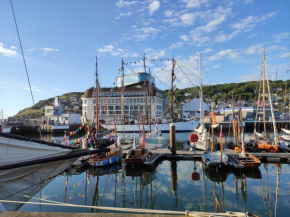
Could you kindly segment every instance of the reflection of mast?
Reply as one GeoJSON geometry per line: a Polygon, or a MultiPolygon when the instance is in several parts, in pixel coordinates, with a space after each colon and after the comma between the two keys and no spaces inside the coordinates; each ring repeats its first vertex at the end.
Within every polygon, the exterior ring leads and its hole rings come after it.
{"type": "Polygon", "coordinates": [[[269,214],[270,217],[272,216],[271,208],[270,203],[270,194],[269,190],[268,175],[268,164],[263,165],[265,166],[266,172],[266,179],[267,193],[268,204],[269,214]]]}
{"type": "Polygon", "coordinates": [[[215,202],[215,212],[218,212],[220,208],[220,205],[218,197],[216,193],[216,184],[214,181],[214,193],[213,191],[215,202]]]}
{"type": "Polygon", "coordinates": [[[116,173],[115,186],[115,192],[114,197],[115,195],[114,202],[114,207],[116,207],[116,198],[117,200],[116,196],[116,192],[117,188],[116,190],[117,186],[117,171],[116,173]]]}
{"type": "Polygon", "coordinates": [[[85,191],[85,204],[86,206],[87,198],[87,191],[88,193],[87,186],[88,188],[87,183],[88,185],[87,178],[87,170],[86,172],[86,178],[85,191]]]}
{"type": "Polygon", "coordinates": [[[246,183],[246,179],[242,179],[241,182],[241,192],[243,197],[244,203],[244,212],[246,212],[246,208],[247,198],[247,192],[246,183]]]}
{"type": "Polygon", "coordinates": [[[280,168],[281,165],[277,165],[277,169],[276,167],[277,172],[276,187],[276,191],[275,206],[275,217],[277,217],[278,203],[279,187],[280,181],[279,177],[281,173],[280,168]]]}
{"type": "MultiPolygon", "coordinates": [[[[93,200],[93,206],[98,206],[98,202],[99,190],[98,186],[99,184],[99,176],[97,176],[96,186],[93,200]]],[[[94,210],[92,207],[91,212],[94,212],[94,210]]],[[[96,211],[98,211],[97,209],[96,211]]]]}
{"type": "Polygon", "coordinates": [[[174,195],[175,199],[175,204],[176,208],[178,207],[178,203],[177,188],[177,165],[176,161],[171,161],[171,189],[174,195]]]}
{"type": "Polygon", "coordinates": [[[235,182],[236,196],[237,208],[239,209],[238,195],[239,194],[238,189],[238,180],[235,176],[235,182]]]}
{"type": "Polygon", "coordinates": [[[221,182],[222,192],[222,201],[223,205],[222,203],[223,212],[225,212],[225,202],[224,193],[224,189],[223,182],[221,182]]]}
{"type": "Polygon", "coordinates": [[[68,174],[67,177],[65,181],[65,194],[64,201],[65,203],[67,199],[67,195],[68,181],[68,174]]]}

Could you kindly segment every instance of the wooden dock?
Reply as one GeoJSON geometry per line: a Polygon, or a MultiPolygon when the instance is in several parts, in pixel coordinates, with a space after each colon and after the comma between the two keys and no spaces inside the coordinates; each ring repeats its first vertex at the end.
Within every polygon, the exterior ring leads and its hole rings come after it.
{"type": "MultiPolygon", "coordinates": [[[[156,154],[164,154],[161,156],[165,159],[170,160],[201,160],[203,152],[205,151],[195,151],[195,153],[192,151],[188,151],[184,150],[176,151],[176,155],[172,155],[169,149],[159,149],[157,150],[150,150],[151,153],[156,154]]],[[[290,153],[247,153],[259,158],[262,162],[275,163],[290,163],[290,153]]],[[[236,153],[230,149],[226,149],[222,152],[228,155],[235,155],[238,153],[236,153]]],[[[126,154],[128,153],[128,150],[123,150],[123,153],[126,154]]]]}

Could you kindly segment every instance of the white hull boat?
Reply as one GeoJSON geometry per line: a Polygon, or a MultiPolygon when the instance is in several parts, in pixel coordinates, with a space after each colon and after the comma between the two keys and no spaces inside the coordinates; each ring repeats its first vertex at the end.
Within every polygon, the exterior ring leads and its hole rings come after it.
{"type": "MultiPolygon", "coordinates": [[[[189,120],[191,121],[181,122],[175,122],[174,124],[176,133],[177,132],[191,132],[191,129],[193,129],[197,128],[199,121],[200,120],[189,120]]],[[[119,132],[131,132],[131,133],[140,131],[139,130],[139,125],[131,124],[133,125],[127,124],[129,125],[116,125],[116,131],[119,132]]],[[[165,124],[160,124],[158,125],[161,132],[162,131],[164,133],[168,133],[169,131],[169,127],[171,123],[163,123],[165,124]]],[[[115,126],[112,124],[113,125],[106,124],[102,124],[102,128],[103,127],[109,130],[113,130],[115,126]]],[[[149,132],[149,125],[144,125],[144,130],[145,132],[149,132]]],[[[151,129],[155,128],[155,124],[151,124],[151,129]]],[[[141,132],[143,130],[142,128],[141,132]]]]}
{"type": "Polygon", "coordinates": [[[2,166],[30,161],[36,160],[44,158],[53,157],[68,154],[73,150],[68,147],[66,148],[63,146],[55,144],[56,145],[51,145],[43,144],[31,141],[15,139],[10,136],[12,138],[8,138],[0,136],[0,166],[2,166]]]}
{"type": "MultiPolygon", "coordinates": [[[[155,138],[145,138],[145,149],[152,150],[161,148],[165,146],[166,142],[165,138],[161,136],[159,136],[155,138]]],[[[139,138],[139,144],[142,144],[142,139],[144,138],[139,138]]]]}

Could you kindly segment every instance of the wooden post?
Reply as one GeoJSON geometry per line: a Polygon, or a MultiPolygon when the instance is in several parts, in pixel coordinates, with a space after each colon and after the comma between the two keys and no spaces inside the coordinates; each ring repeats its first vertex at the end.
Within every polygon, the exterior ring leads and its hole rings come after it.
{"type": "Polygon", "coordinates": [[[173,123],[171,123],[170,126],[170,150],[172,155],[176,155],[176,138],[175,131],[175,127],[173,123]]]}

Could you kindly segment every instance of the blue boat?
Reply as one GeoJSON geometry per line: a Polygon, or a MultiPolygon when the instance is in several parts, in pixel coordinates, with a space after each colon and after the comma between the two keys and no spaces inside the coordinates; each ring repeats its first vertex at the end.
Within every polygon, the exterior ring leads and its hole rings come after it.
{"type": "Polygon", "coordinates": [[[122,148],[120,147],[111,147],[109,152],[104,152],[97,154],[93,155],[89,160],[89,162],[90,166],[99,167],[110,165],[116,163],[121,162],[122,152],[122,148]]]}
{"type": "Polygon", "coordinates": [[[202,154],[202,161],[204,165],[208,168],[214,168],[212,169],[219,167],[227,166],[229,162],[228,156],[227,155],[222,153],[222,157],[221,159],[221,155],[220,151],[216,151],[212,152],[211,151],[210,149],[202,154]]]}

